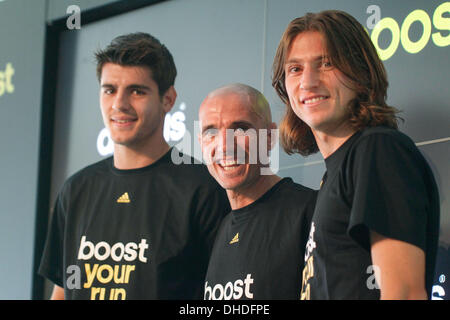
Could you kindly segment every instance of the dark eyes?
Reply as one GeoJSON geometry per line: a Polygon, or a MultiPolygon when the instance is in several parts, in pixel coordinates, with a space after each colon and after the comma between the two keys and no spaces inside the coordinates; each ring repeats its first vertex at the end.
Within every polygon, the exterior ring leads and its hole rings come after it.
{"type": "Polygon", "coordinates": [[[322,67],[327,68],[331,68],[332,66],[331,62],[327,61],[323,61],[325,62],[322,62],[322,67]]]}
{"type": "Polygon", "coordinates": [[[145,93],[145,91],[137,89],[133,89],[132,92],[132,94],[137,95],[144,95],[145,93]]]}
{"type": "Polygon", "coordinates": [[[295,67],[289,67],[288,70],[288,72],[298,72],[300,69],[301,68],[295,67]]]}
{"type": "MultiPolygon", "coordinates": [[[[302,72],[303,68],[303,67],[298,65],[294,65],[292,66],[288,66],[287,69],[287,73],[297,73],[302,72]]],[[[331,62],[327,60],[323,60],[317,67],[319,69],[331,69],[332,67],[332,66],[331,62]]]]}
{"type": "MultiPolygon", "coordinates": [[[[131,92],[131,94],[141,96],[141,95],[145,95],[147,93],[143,90],[137,89],[132,89],[131,92]]],[[[113,94],[115,92],[114,88],[104,88],[103,91],[104,94],[109,95],[113,94]]]]}
{"type": "Polygon", "coordinates": [[[108,95],[113,93],[113,89],[111,88],[104,88],[103,91],[103,93],[108,95]]]}

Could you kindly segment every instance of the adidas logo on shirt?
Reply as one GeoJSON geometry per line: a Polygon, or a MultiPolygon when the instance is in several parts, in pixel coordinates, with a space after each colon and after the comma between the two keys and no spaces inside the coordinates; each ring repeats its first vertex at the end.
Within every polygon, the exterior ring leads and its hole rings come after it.
{"type": "Polygon", "coordinates": [[[131,202],[129,196],[127,192],[124,193],[124,194],[117,199],[117,203],[129,203],[131,202]]]}
{"type": "Polygon", "coordinates": [[[229,243],[229,244],[233,244],[239,242],[239,233],[236,233],[236,234],[233,238],[229,243]]]}

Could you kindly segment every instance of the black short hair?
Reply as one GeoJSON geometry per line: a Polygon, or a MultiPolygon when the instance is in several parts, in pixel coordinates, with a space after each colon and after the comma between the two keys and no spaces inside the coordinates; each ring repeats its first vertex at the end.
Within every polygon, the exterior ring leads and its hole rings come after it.
{"type": "Polygon", "coordinates": [[[97,77],[100,82],[103,66],[107,63],[112,63],[124,66],[141,66],[150,68],[152,79],[157,83],[160,97],[174,84],[177,73],[176,67],[172,56],[168,49],[156,38],[147,33],[138,32],[119,36],[112,40],[110,44],[105,49],[97,51],[95,55],[97,63],[97,77]]]}

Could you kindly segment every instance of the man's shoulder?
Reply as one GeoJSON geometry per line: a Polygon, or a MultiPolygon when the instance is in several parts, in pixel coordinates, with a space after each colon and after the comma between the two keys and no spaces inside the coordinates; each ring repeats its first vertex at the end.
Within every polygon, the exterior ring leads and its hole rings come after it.
{"type": "Polygon", "coordinates": [[[112,162],[112,157],[107,158],[86,166],[73,174],[67,178],[64,184],[66,188],[75,185],[79,184],[85,181],[89,181],[93,179],[97,179],[99,176],[103,176],[110,172],[109,169],[112,162]]]}
{"type": "Polygon", "coordinates": [[[388,141],[392,143],[402,144],[402,145],[410,147],[415,146],[415,145],[412,139],[404,133],[396,129],[386,127],[382,126],[376,126],[374,127],[370,127],[362,130],[360,137],[358,139],[359,142],[372,140],[376,140],[378,139],[388,141]]]}
{"type": "Polygon", "coordinates": [[[298,183],[293,181],[292,178],[284,178],[286,181],[284,185],[283,191],[286,192],[301,194],[313,194],[317,193],[317,191],[304,185],[298,183]]]}
{"type": "Polygon", "coordinates": [[[371,163],[371,166],[381,168],[383,166],[385,173],[388,167],[393,168],[397,168],[397,170],[409,168],[410,169],[414,167],[418,169],[428,171],[432,174],[428,163],[416,144],[409,136],[399,130],[382,127],[366,128],[360,136],[349,154],[350,163],[354,165],[355,163],[359,164],[357,167],[367,168],[368,163],[371,163]]]}
{"type": "Polygon", "coordinates": [[[206,165],[197,159],[189,155],[187,155],[178,150],[173,148],[170,155],[171,160],[170,165],[170,172],[174,175],[187,181],[193,184],[204,184],[217,186],[217,183],[214,179],[209,173],[206,165]]]}
{"type": "Polygon", "coordinates": [[[313,207],[316,201],[317,191],[295,182],[289,177],[285,177],[272,189],[261,198],[253,208],[260,212],[256,215],[261,219],[270,225],[272,225],[277,221],[287,226],[290,226],[288,229],[298,226],[298,223],[302,223],[304,218],[309,218],[312,213],[313,207]]]}
{"type": "Polygon", "coordinates": [[[308,202],[315,199],[317,195],[317,191],[298,183],[294,182],[291,177],[287,177],[282,179],[279,183],[279,187],[275,191],[275,197],[270,197],[281,201],[280,205],[285,205],[289,206],[293,203],[298,203],[299,201],[304,202],[308,202]]]}

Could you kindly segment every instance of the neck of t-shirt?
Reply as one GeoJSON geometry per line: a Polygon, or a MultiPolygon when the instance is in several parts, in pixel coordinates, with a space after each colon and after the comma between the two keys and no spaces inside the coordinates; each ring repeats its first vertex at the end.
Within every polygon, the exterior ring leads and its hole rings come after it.
{"type": "Polygon", "coordinates": [[[324,159],[326,159],[342,146],[353,134],[357,131],[345,123],[338,128],[334,130],[330,131],[326,131],[312,130],[314,136],[318,147],[324,159]]]}
{"type": "Polygon", "coordinates": [[[355,133],[346,140],[335,152],[325,159],[325,163],[326,167],[328,173],[332,173],[338,168],[339,168],[341,162],[347,151],[356,139],[360,136],[362,131],[358,131],[355,133]]]}
{"type": "Polygon", "coordinates": [[[151,148],[147,148],[144,152],[142,149],[136,149],[131,147],[118,145],[118,144],[115,145],[114,154],[114,168],[121,170],[129,170],[143,168],[148,166],[156,162],[166,154],[169,151],[170,147],[165,141],[151,148]]]}
{"type": "Polygon", "coordinates": [[[227,190],[227,194],[229,199],[232,210],[236,210],[244,207],[249,205],[257,200],[281,180],[281,178],[275,175],[261,175],[259,179],[247,187],[236,190],[227,190]]]}
{"type": "Polygon", "coordinates": [[[116,175],[126,176],[128,175],[141,174],[146,172],[150,172],[160,165],[164,163],[166,163],[170,162],[171,157],[174,147],[172,147],[164,154],[158,159],[150,164],[145,166],[140,166],[136,168],[132,169],[119,169],[115,166],[113,157],[111,157],[110,162],[110,170],[116,175]]]}

